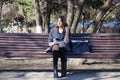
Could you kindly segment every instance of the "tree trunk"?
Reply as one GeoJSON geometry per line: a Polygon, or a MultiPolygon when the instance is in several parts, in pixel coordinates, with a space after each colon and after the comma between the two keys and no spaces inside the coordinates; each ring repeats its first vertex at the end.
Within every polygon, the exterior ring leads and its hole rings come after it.
{"type": "Polygon", "coordinates": [[[50,18],[50,14],[44,14],[46,15],[42,15],[43,23],[44,29],[44,33],[48,34],[49,32],[49,28],[50,18]]]}
{"type": "Polygon", "coordinates": [[[74,0],[67,0],[67,22],[69,27],[71,27],[73,21],[74,13],[74,0]]]}
{"type": "Polygon", "coordinates": [[[36,18],[36,32],[38,33],[42,33],[42,27],[40,23],[40,13],[39,4],[39,0],[34,0],[34,5],[36,18]]]}
{"type": "Polygon", "coordinates": [[[1,20],[1,15],[2,11],[3,1],[1,1],[0,4],[0,33],[2,31],[2,27],[1,20]]]}
{"type": "Polygon", "coordinates": [[[76,13],[75,12],[74,18],[71,29],[71,33],[75,33],[77,28],[77,26],[80,16],[81,15],[84,4],[85,0],[79,0],[78,3],[76,13]]]}
{"type": "Polygon", "coordinates": [[[1,20],[1,10],[0,12],[0,33],[2,31],[2,27],[1,20]]]}
{"type": "Polygon", "coordinates": [[[89,33],[96,33],[98,28],[97,26],[100,22],[102,18],[106,13],[112,6],[112,1],[114,0],[107,0],[106,2],[102,7],[100,11],[93,22],[93,24],[88,28],[86,32],[89,33]]]}
{"type": "Polygon", "coordinates": [[[22,8],[23,14],[25,18],[25,21],[27,24],[28,20],[27,15],[25,10],[23,6],[22,8]]]}
{"type": "Polygon", "coordinates": [[[80,9],[78,7],[74,17],[74,20],[71,27],[71,33],[75,33],[76,32],[77,24],[79,20],[80,16],[80,9]]]}
{"type": "Polygon", "coordinates": [[[50,29],[49,30],[50,26],[49,28],[50,18],[50,14],[51,12],[49,7],[51,3],[46,0],[41,0],[41,4],[40,9],[41,7],[41,13],[43,21],[43,25],[44,33],[48,34],[50,29]]]}

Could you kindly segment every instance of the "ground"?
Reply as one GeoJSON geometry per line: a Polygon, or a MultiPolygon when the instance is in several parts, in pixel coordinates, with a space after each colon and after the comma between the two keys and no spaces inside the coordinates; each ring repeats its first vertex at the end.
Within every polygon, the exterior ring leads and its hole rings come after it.
{"type": "MultiPolygon", "coordinates": [[[[67,77],[63,78],[55,79],[53,78],[53,74],[52,69],[53,71],[52,64],[52,59],[44,59],[26,58],[21,59],[19,58],[11,58],[13,59],[7,58],[0,58],[0,80],[119,80],[120,76],[120,60],[102,59],[103,60],[99,59],[95,60],[96,59],[88,59],[87,63],[81,64],[80,59],[68,59],[67,70],[68,70],[67,77]]],[[[60,68],[60,61],[59,63],[59,70],[60,68]]],[[[60,73],[59,74],[60,76],[60,73]]]]}
{"type": "MultiPolygon", "coordinates": [[[[0,69],[52,69],[52,59],[50,58],[44,59],[28,58],[21,58],[23,59],[19,58],[11,58],[13,59],[9,58],[0,58],[0,69]]],[[[84,61],[80,59],[75,59],[71,58],[73,59],[68,59],[67,62],[67,68],[70,69],[120,69],[120,60],[118,59],[119,60],[107,59],[88,59],[87,62],[86,62],[83,64],[81,64],[81,61],[84,61]]],[[[59,61],[59,69],[60,67],[60,59],[59,61]]]]}

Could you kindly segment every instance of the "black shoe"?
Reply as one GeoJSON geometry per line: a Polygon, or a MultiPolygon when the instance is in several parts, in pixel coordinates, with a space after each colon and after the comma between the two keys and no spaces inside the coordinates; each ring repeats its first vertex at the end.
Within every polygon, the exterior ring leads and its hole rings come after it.
{"type": "Polygon", "coordinates": [[[61,77],[65,77],[67,72],[66,70],[66,66],[62,66],[61,77]]]}
{"type": "Polygon", "coordinates": [[[67,70],[61,72],[61,77],[66,77],[66,71],[67,70]]]}
{"type": "Polygon", "coordinates": [[[57,66],[54,65],[54,78],[58,78],[58,71],[57,66]]]}
{"type": "Polygon", "coordinates": [[[58,74],[54,74],[54,78],[58,78],[58,74]]]}
{"type": "Polygon", "coordinates": [[[61,77],[66,77],[66,74],[62,74],[64,75],[61,75],[61,77]]]}

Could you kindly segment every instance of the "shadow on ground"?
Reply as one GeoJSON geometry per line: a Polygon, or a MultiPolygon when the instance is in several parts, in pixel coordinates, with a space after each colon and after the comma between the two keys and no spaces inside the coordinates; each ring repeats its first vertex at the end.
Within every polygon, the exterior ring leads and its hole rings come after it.
{"type": "Polygon", "coordinates": [[[14,70],[11,69],[7,70],[0,70],[0,80],[119,80],[120,78],[120,69],[88,69],[84,70],[78,69],[72,69],[68,70],[67,76],[66,77],[58,78],[57,79],[53,78],[53,73],[52,71],[54,70],[50,69],[45,70],[41,69],[28,69],[14,70]]]}

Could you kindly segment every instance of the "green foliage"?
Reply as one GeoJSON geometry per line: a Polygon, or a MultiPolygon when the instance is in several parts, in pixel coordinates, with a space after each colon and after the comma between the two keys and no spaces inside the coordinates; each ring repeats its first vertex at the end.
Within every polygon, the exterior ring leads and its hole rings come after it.
{"type": "Polygon", "coordinates": [[[19,7],[18,12],[23,15],[24,15],[24,13],[29,17],[30,17],[30,20],[34,18],[34,11],[33,0],[17,0],[15,1],[19,4],[17,6],[19,7]],[[24,11],[25,12],[23,12],[23,11],[24,11]]]}
{"type": "Polygon", "coordinates": [[[10,20],[6,19],[2,20],[1,22],[3,26],[7,27],[8,24],[9,26],[10,20]]]}
{"type": "Polygon", "coordinates": [[[106,21],[110,21],[113,14],[110,14],[106,16],[104,20],[106,21]]]}

